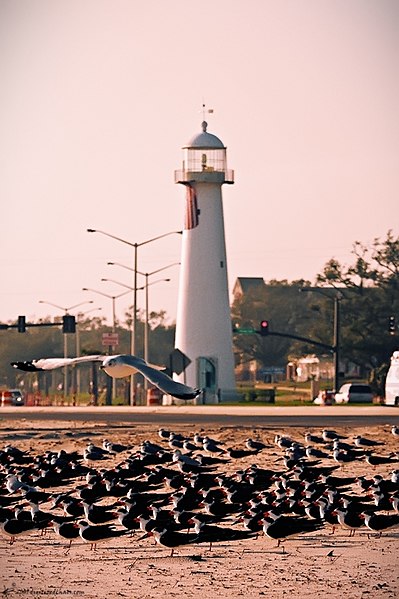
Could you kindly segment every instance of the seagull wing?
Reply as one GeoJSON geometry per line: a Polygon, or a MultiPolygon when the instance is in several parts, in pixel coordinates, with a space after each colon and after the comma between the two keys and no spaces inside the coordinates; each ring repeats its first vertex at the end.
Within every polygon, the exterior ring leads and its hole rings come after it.
{"type": "Polygon", "coordinates": [[[179,399],[187,400],[196,398],[200,392],[200,390],[175,381],[157,367],[151,366],[142,359],[132,355],[127,355],[122,357],[126,364],[130,365],[143,375],[147,380],[162,391],[163,393],[171,395],[179,399]]]}
{"type": "Polygon", "coordinates": [[[91,362],[95,361],[102,362],[106,356],[102,355],[91,355],[87,356],[83,356],[75,358],[44,358],[28,361],[21,361],[11,362],[11,364],[14,368],[25,371],[34,371],[51,370],[85,362],[91,362]]]}

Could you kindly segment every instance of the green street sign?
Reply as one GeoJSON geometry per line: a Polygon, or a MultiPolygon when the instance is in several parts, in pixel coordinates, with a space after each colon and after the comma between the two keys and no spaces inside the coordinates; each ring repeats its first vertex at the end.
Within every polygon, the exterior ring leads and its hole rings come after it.
{"type": "Polygon", "coordinates": [[[236,328],[232,331],[235,333],[246,334],[252,334],[256,333],[256,330],[252,328],[236,328]]]}

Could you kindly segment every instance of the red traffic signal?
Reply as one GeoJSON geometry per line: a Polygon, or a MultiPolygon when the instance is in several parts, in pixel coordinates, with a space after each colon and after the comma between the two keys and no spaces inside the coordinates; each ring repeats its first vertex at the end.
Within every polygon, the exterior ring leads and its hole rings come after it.
{"type": "Polygon", "coordinates": [[[269,322],[266,320],[262,320],[260,323],[260,334],[261,336],[265,336],[268,335],[269,331],[269,322]]]}

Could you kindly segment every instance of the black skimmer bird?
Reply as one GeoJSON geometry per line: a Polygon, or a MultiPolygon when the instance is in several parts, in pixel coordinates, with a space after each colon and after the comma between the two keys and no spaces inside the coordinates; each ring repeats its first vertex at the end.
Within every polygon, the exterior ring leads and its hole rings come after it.
{"type": "Polygon", "coordinates": [[[399,471],[392,471],[389,479],[385,479],[380,475],[375,475],[373,478],[373,482],[368,489],[372,492],[376,491],[386,493],[392,493],[399,492],[399,478],[397,472],[399,471]]]}
{"type": "Polygon", "coordinates": [[[241,458],[250,456],[255,454],[259,452],[259,450],[255,449],[245,449],[229,447],[227,449],[226,447],[226,452],[229,457],[233,459],[239,459],[241,458]]]}
{"type": "Polygon", "coordinates": [[[228,504],[214,499],[210,501],[206,500],[202,500],[199,505],[204,507],[206,513],[212,516],[219,518],[224,518],[227,516],[233,515],[243,511],[243,507],[242,504],[228,504]]]}
{"type": "Polygon", "coordinates": [[[85,520],[78,521],[79,530],[79,534],[83,541],[90,544],[90,550],[96,550],[97,544],[101,542],[109,541],[109,540],[126,534],[126,530],[118,530],[113,526],[107,524],[97,525],[91,525],[85,520]]]}
{"type": "Polygon", "coordinates": [[[201,391],[173,380],[163,372],[164,368],[154,366],[149,364],[143,359],[133,355],[120,355],[111,356],[97,355],[91,355],[72,358],[45,358],[28,361],[16,361],[11,363],[12,367],[25,371],[45,371],[88,362],[100,362],[102,370],[112,378],[121,378],[129,376],[136,373],[143,375],[147,380],[165,394],[184,400],[193,399],[199,395],[201,391]]]}
{"type": "Polygon", "coordinates": [[[31,463],[33,458],[29,453],[18,448],[8,443],[4,446],[3,456],[5,459],[6,463],[10,463],[20,465],[31,463]]]}
{"type": "Polygon", "coordinates": [[[117,518],[120,524],[124,528],[128,531],[139,530],[140,526],[139,518],[135,510],[129,510],[126,506],[116,511],[117,518]]]}
{"type": "Polygon", "coordinates": [[[16,537],[31,531],[36,528],[35,524],[31,521],[20,520],[16,518],[6,519],[1,525],[1,528],[5,534],[7,534],[10,538],[10,545],[14,543],[16,539],[16,537]]]}
{"type": "Polygon", "coordinates": [[[310,520],[306,517],[286,516],[275,513],[271,511],[265,513],[265,517],[261,519],[262,527],[264,534],[271,539],[277,540],[279,547],[282,541],[282,540],[295,535],[318,531],[323,527],[322,523],[316,520],[310,520]]]}
{"type": "Polygon", "coordinates": [[[389,515],[376,514],[371,512],[361,512],[360,517],[364,519],[364,523],[369,530],[379,533],[379,536],[381,536],[383,531],[390,529],[399,528],[399,514],[389,515]]]}
{"type": "Polygon", "coordinates": [[[45,503],[53,499],[53,494],[45,491],[37,490],[30,490],[26,491],[22,491],[25,500],[36,504],[43,503],[45,503]]]}
{"type": "Polygon", "coordinates": [[[320,513],[320,519],[324,522],[330,525],[332,528],[331,534],[335,534],[334,533],[338,524],[338,519],[337,515],[333,513],[336,506],[332,504],[325,498],[321,497],[315,502],[318,504],[320,513]]]}
{"type": "Polygon", "coordinates": [[[355,534],[357,529],[364,525],[364,519],[359,516],[361,515],[357,512],[348,508],[346,509],[341,509],[337,508],[333,510],[332,514],[337,516],[338,522],[342,527],[350,531],[348,536],[353,537],[355,534]]]}
{"type": "MultiPolygon", "coordinates": [[[[392,509],[392,503],[391,503],[389,495],[381,492],[374,491],[370,495],[371,498],[374,503],[375,507],[380,511],[388,511],[392,509]]],[[[367,505],[366,508],[364,509],[367,509],[367,505]]]]}
{"type": "Polygon", "coordinates": [[[73,540],[79,538],[79,527],[77,523],[72,521],[59,521],[54,517],[51,523],[52,523],[54,531],[58,536],[64,539],[70,541],[66,552],[68,553],[71,547],[73,540]]]}
{"type": "Polygon", "coordinates": [[[116,515],[114,510],[116,506],[120,505],[119,501],[115,503],[110,506],[106,506],[94,504],[83,502],[82,504],[84,509],[85,519],[91,524],[103,524],[111,521],[115,519],[116,515]]]}
{"type": "Polygon", "coordinates": [[[263,516],[263,512],[260,512],[254,509],[254,512],[249,511],[245,512],[242,516],[235,521],[234,524],[238,523],[242,523],[243,528],[247,531],[255,534],[255,538],[258,538],[258,533],[262,531],[262,524],[260,520],[263,516]]]}
{"type": "Polygon", "coordinates": [[[324,485],[335,488],[346,487],[355,483],[359,480],[355,477],[341,477],[330,475],[320,475],[317,480],[324,485]]]}
{"type": "Polygon", "coordinates": [[[92,485],[84,486],[80,486],[76,487],[77,494],[79,499],[83,502],[92,503],[98,501],[107,495],[106,486],[105,481],[100,481],[92,485]]]}
{"type": "Polygon", "coordinates": [[[156,527],[149,531],[143,536],[138,540],[141,540],[146,537],[153,536],[155,540],[158,544],[171,549],[170,557],[172,557],[176,548],[185,545],[195,542],[199,536],[196,534],[188,533],[184,533],[173,530],[169,530],[166,528],[160,527],[156,527]]]}
{"type": "Polygon", "coordinates": [[[197,536],[196,542],[200,543],[204,542],[209,543],[209,550],[212,550],[212,544],[216,542],[225,542],[246,539],[255,535],[251,532],[247,530],[242,530],[230,528],[223,526],[219,526],[212,524],[208,524],[195,517],[192,520],[194,524],[194,532],[197,536]]]}
{"type": "Polygon", "coordinates": [[[45,512],[39,509],[38,505],[30,502],[30,507],[32,522],[34,523],[35,527],[42,530],[49,526],[50,522],[52,521],[53,515],[51,512],[45,512]]]}

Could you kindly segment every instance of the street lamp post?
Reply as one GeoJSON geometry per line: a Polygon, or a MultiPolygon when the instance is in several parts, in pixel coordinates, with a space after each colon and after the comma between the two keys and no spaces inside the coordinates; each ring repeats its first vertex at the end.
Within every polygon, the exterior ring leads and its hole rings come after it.
{"type": "MultiPolygon", "coordinates": [[[[135,356],[136,350],[137,319],[137,276],[138,272],[137,268],[138,264],[138,248],[171,235],[178,234],[182,235],[183,231],[173,231],[165,233],[139,243],[133,243],[104,231],[95,229],[88,228],[86,232],[93,233],[99,233],[116,240],[127,245],[134,248],[134,266],[133,270],[134,274],[133,293],[133,314],[132,323],[131,346],[131,354],[135,356]]],[[[130,405],[134,405],[135,393],[135,375],[131,374],[130,399],[130,405]]]]}
{"type": "Polygon", "coordinates": [[[328,294],[324,292],[319,288],[304,288],[306,287],[300,289],[301,292],[314,292],[326,297],[334,302],[334,311],[333,334],[333,355],[334,377],[334,390],[336,393],[339,389],[339,367],[340,345],[340,302],[343,297],[342,293],[339,291],[332,297],[328,294]]]}
{"type": "MultiPolygon", "coordinates": [[[[148,307],[148,288],[149,284],[148,279],[153,275],[163,271],[172,267],[180,265],[180,262],[175,262],[165,266],[157,269],[151,272],[144,273],[139,271],[136,272],[145,277],[146,301],[146,324],[145,331],[144,354],[144,359],[148,362],[148,335],[149,331],[148,318],[149,314],[148,307]]],[[[119,266],[130,271],[134,270],[125,265],[118,262],[107,262],[107,265],[114,265],[119,266]]]]}
{"type": "MultiPolygon", "coordinates": [[[[52,306],[64,311],[65,315],[69,313],[69,311],[82,305],[89,303],[93,303],[93,300],[84,301],[69,307],[65,307],[43,300],[39,300],[39,304],[40,303],[52,306]]],[[[66,365],[64,368],[64,397],[65,399],[68,393],[68,387],[69,383],[68,378],[68,368],[66,365]]],[[[64,347],[64,358],[68,358],[68,352],[67,333],[64,333],[64,341],[63,339],[64,347]]]]}
{"type": "Polygon", "coordinates": [[[340,301],[342,298],[342,294],[338,291],[334,298],[334,337],[333,341],[334,349],[334,391],[338,393],[339,387],[339,360],[340,338],[340,301]]]}
{"type": "MultiPolygon", "coordinates": [[[[107,298],[112,300],[112,331],[115,332],[116,328],[116,312],[115,303],[116,299],[128,294],[130,292],[127,291],[117,295],[110,295],[98,290],[93,289],[84,287],[82,290],[87,291],[101,295],[107,298]]],[[[114,378],[112,378],[112,398],[115,399],[116,395],[116,382],[114,378]]],[[[108,352],[110,355],[113,349],[113,346],[108,346],[108,352]]]]}
{"type": "MultiPolygon", "coordinates": [[[[149,303],[148,290],[149,286],[162,282],[168,282],[172,279],[168,278],[164,279],[159,279],[150,283],[149,284],[148,279],[149,275],[159,271],[163,270],[168,267],[165,267],[151,273],[146,273],[146,281],[144,286],[137,288],[137,291],[141,290],[145,290],[145,315],[144,342],[144,358],[146,362],[148,362],[149,356],[149,303]]],[[[111,279],[106,278],[102,278],[101,281],[106,281],[114,283],[132,290],[133,288],[121,282],[111,279]]],[[[147,392],[148,386],[148,380],[144,377],[144,386],[145,392],[147,392]]]]}
{"type": "MultiPolygon", "coordinates": [[[[76,357],[80,356],[80,326],[79,316],[84,316],[89,313],[94,311],[101,310],[101,307],[99,307],[83,312],[79,312],[78,317],[76,320],[76,357]]],[[[76,368],[76,394],[79,398],[81,387],[81,381],[80,372],[81,374],[80,368],[76,368]]]]}

